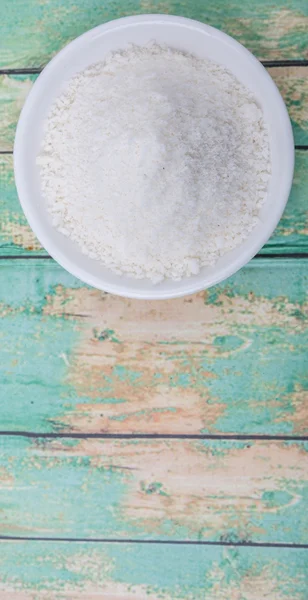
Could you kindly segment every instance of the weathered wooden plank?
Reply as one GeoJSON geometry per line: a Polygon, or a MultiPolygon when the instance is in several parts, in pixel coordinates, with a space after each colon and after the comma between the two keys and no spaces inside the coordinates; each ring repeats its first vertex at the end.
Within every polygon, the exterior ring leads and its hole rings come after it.
{"type": "Polygon", "coordinates": [[[0,151],[12,150],[14,141],[15,131],[19,115],[27,95],[31,88],[33,83],[37,77],[37,75],[0,75],[0,110],[1,114],[0,129],[0,151]]]}
{"type": "MultiPolygon", "coordinates": [[[[277,67],[268,69],[268,71],[273,78],[281,92],[289,111],[292,122],[295,140],[295,144],[308,144],[308,67],[277,67]]],[[[16,126],[19,114],[27,94],[38,75],[0,75],[0,107],[3,115],[0,124],[0,151],[5,151],[12,150],[16,126]]]]}
{"type": "Polygon", "coordinates": [[[28,224],[20,205],[14,180],[13,161],[13,155],[0,155],[0,255],[16,255],[47,254],[38,241],[28,224]]]}
{"type": "Polygon", "coordinates": [[[308,67],[287,67],[281,68],[276,67],[268,70],[279,89],[288,109],[292,124],[295,144],[308,144],[308,67]]]}
{"type": "Polygon", "coordinates": [[[130,0],[124,3],[120,0],[87,0],[86,7],[82,0],[46,0],[42,3],[35,0],[2,0],[2,38],[3,46],[0,67],[37,67],[46,63],[62,46],[90,28],[112,19],[133,14],[148,13],[163,13],[179,15],[200,20],[225,31],[245,45],[260,58],[267,59],[307,58],[308,36],[308,10],[306,0],[276,0],[274,4],[263,0],[251,0],[245,3],[240,0],[208,2],[201,0],[186,0],[182,2],[175,0],[130,0]]]}
{"type": "Polygon", "coordinates": [[[308,253],[308,203],[307,199],[308,181],[308,151],[296,151],[295,156],[295,165],[293,185],[287,206],[283,215],[274,233],[268,242],[261,250],[260,254],[295,253],[308,253]]]}
{"type": "MultiPolygon", "coordinates": [[[[307,200],[308,178],[308,151],[296,151],[296,157],[294,183],[286,210],[274,234],[263,248],[259,254],[266,254],[303,253],[308,252],[308,221],[307,200]]],[[[37,239],[28,225],[20,206],[14,182],[13,165],[13,159],[11,155],[0,155],[0,256],[46,254],[45,250],[41,247],[37,239]]]]}
{"type": "Polygon", "coordinates": [[[185,540],[198,540],[240,542],[305,543],[308,539],[308,526],[306,515],[308,504],[308,445],[303,442],[217,441],[173,440],[59,439],[31,439],[5,436],[0,439],[1,535],[50,537],[185,540]]]}
{"type": "Polygon", "coordinates": [[[304,434],[307,430],[307,371],[305,361],[307,342],[306,314],[307,262],[303,259],[261,259],[256,259],[229,280],[205,292],[186,298],[169,301],[133,301],[109,295],[87,287],[50,260],[2,260],[0,264],[0,396],[2,400],[0,416],[0,429],[7,430],[132,433],[225,433],[304,434]]]}
{"type": "Polygon", "coordinates": [[[307,580],[307,555],[304,550],[291,549],[189,546],[129,544],[18,542],[0,542],[0,586],[1,600],[70,600],[74,599],[94,600],[98,598],[107,600],[185,600],[306,600],[307,580]]]}

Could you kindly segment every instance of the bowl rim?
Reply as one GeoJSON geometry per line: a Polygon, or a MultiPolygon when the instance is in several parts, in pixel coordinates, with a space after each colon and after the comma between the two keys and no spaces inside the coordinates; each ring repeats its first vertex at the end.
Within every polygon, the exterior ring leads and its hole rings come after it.
{"type": "Polygon", "coordinates": [[[15,182],[21,206],[30,226],[41,244],[45,248],[52,258],[71,274],[90,286],[106,292],[129,298],[146,299],[164,299],[180,297],[201,291],[227,279],[248,263],[261,249],[275,229],[284,211],[292,185],[293,177],[295,154],[293,132],[286,106],[275,83],[261,63],[249,50],[230,36],[214,27],[195,20],[177,16],[160,14],[144,14],[116,19],[97,26],[85,32],[64,46],[48,63],[36,80],[26,99],[19,118],[16,130],[13,153],[15,182]],[[182,287],[174,291],[161,289],[157,286],[153,286],[150,290],[143,291],[131,289],[126,283],[120,284],[105,283],[104,278],[100,278],[81,267],[71,257],[59,250],[49,237],[41,234],[40,222],[32,200],[24,184],[24,176],[22,167],[24,147],[24,132],[27,121],[32,111],[32,103],[36,96],[43,87],[50,73],[54,71],[67,52],[71,52],[74,46],[79,47],[86,41],[94,39],[104,31],[118,30],[133,25],[153,24],[174,24],[195,30],[202,30],[234,47],[248,58],[269,82],[272,89],[272,93],[276,93],[276,101],[287,141],[288,151],[288,173],[284,173],[285,181],[284,193],[278,198],[275,213],[271,215],[263,230],[253,244],[217,272],[210,276],[210,282],[206,281],[207,277],[197,283],[191,278],[184,278],[182,287]]]}

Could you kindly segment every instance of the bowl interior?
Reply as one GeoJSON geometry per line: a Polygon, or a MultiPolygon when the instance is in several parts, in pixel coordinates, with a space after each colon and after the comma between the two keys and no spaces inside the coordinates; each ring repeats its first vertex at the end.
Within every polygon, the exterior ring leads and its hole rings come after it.
{"type": "Polygon", "coordinates": [[[22,112],[17,129],[14,152],[15,177],[20,200],[29,223],[44,247],[63,267],[87,283],[103,290],[126,296],[142,298],[163,298],[181,296],[210,286],[228,277],[246,263],[262,246],[270,236],[282,213],[287,200],[292,180],[294,156],[292,131],[286,109],[277,88],[261,64],[244,48],[230,37],[208,26],[183,18],[158,15],[145,15],[117,20],[98,27],[81,36],[62,50],[48,65],[38,79],[28,97],[22,112]],[[260,213],[260,222],[245,242],[221,258],[214,267],[205,267],[196,275],[177,282],[166,280],[156,286],[144,279],[140,280],[114,274],[98,262],[83,255],[76,245],[52,227],[40,189],[39,173],[36,162],[43,131],[43,124],[51,104],[69,78],[92,63],[101,60],[112,50],[122,49],[131,43],[142,45],[154,40],[175,48],[193,53],[202,58],[209,58],[225,66],[246,86],[253,92],[262,108],[269,128],[272,162],[272,172],[267,199],[260,213]]]}

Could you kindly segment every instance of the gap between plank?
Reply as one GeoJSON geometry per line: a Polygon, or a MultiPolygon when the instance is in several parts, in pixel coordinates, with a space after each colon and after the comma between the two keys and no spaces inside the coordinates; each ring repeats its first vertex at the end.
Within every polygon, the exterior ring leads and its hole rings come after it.
{"type": "Polygon", "coordinates": [[[308,441],[308,436],[280,435],[242,434],[164,434],[150,433],[146,434],[138,433],[82,433],[58,432],[43,433],[27,431],[8,431],[4,430],[0,432],[0,437],[5,436],[24,437],[38,439],[42,438],[51,439],[63,438],[82,439],[150,439],[159,440],[163,439],[198,440],[246,441],[260,440],[261,441],[290,441],[303,442],[308,441]]]}
{"type": "Polygon", "coordinates": [[[286,60],[288,59],[284,60],[263,60],[259,61],[263,64],[263,66],[267,68],[276,67],[304,67],[308,66],[308,60],[306,59],[294,59],[286,60]]]}
{"type": "MultiPolygon", "coordinates": [[[[267,260],[272,259],[301,259],[299,258],[308,259],[308,252],[300,253],[280,253],[262,254],[262,248],[259,253],[252,258],[251,260],[259,259],[263,259],[267,260]]],[[[41,255],[33,254],[24,255],[20,254],[15,255],[0,255],[0,261],[11,260],[27,260],[31,259],[32,260],[36,259],[45,260],[54,260],[51,256],[47,254],[39,254],[41,255]]]]}
{"type": "MultiPolygon", "coordinates": [[[[294,146],[295,150],[300,151],[307,151],[308,149],[308,145],[296,145],[294,146]]],[[[13,155],[13,150],[0,150],[0,155],[13,155]]]]}
{"type": "MultiPolygon", "coordinates": [[[[285,60],[263,60],[259,61],[263,64],[263,66],[268,68],[275,67],[302,67],[308,66],[308,59],[293,59],[285,60]]],[[[45,67],[30,67],[28,68],[6,68],[0,69],[0,75],[7,75],[40,74],[45,67]]]]}
{"type": "MultiPolygon", "coordinates": [[[[308,145],[296,145],[294,146],[295,150],[308,150],[308,145]]],[[[0,154],[12,155],[13,154],[13,150],[0,150],[0,154]]]]}
{"type": "Polygon", "coordinates": [[[268,542],[254,542],[246,541],[238,542],[226,541],[174,540],[144,539],[138,539],[130,538],[126,539],[108,538],[73,538],[51,537],[38,537],[16,536],[10,536],[0,535],[0,541],[18,541],[51,542],[93,543],[118,544],[142,544],[181,545],[191,545],[214,546],[248,547],[280,548],[301,549],[308,549],[308,544],[268,542]]]}

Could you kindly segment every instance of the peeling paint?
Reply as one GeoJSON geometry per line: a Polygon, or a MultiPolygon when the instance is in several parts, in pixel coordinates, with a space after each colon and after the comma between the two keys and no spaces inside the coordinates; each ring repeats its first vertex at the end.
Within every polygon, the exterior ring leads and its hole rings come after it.
{"type": "Polygon", "coordinates": [[[0,467],[4,466],[15,482],[13,488],[6,486],[2,489],[0,505],[5,530],[8,536],[18,529],[18,535],[42,535],[83,538],[88,537],[181,540],[259,541],[304,543],[307,533],[305,510],[308,499],[308,460],[307,445],[302,442],[268,442],[168,440],[114,440],[80,439],[69,445],[62,439],[41,439],[34,442],[20,438],[8,439],[3,446],[0,467]]]}
{"type": "Polygon", "coordinates": [[[268,598],[278,600],[306,600],[306,568],[304,550],[257,548],[229,548],[163,545],[119,544],[35,542],[1,542],[0,579],[1,600],[95,600],[99,597],[106,600],[115,598],[147,600],[264,600],[268,598]]]}
{"type": "MultiPolygon", "coordinates": [[[[269,69],[270,75],[274,80],[281,93],[288,108],[288,110],[293,126],[294,135],[297,144],[303,144],[307,143],[308,127],[308,71],[307,67],[297,67],[295,68],[287,67],[282,70],[278,67],[269,69]]],[[[301,24],[303,28],[308,28],[308,16],[301,24]]]]}
{"type": "Polygon", "coordinates": [[[0,301],[4,343],[0,348],[1,387],[4,400],[2,407],[2,428],[10,429],[14,414],[14,426],[43,431],[200,433],[210,432],[273,433],[305,432],[307,407],[307,374],[305,355],[307,342],[306,315],[307,311],[304,261],[258,259],[224,283],[205,292],[180,300],[157,302],[130,301],[105,294],[88,288],[51,261],[13,261],[3,261],[0,273],[0,301]],[[8,270],[13,284],[9,290],[5,284],[8,270]],[[21,401],[26,410],[20,411],[21,401]]]}

